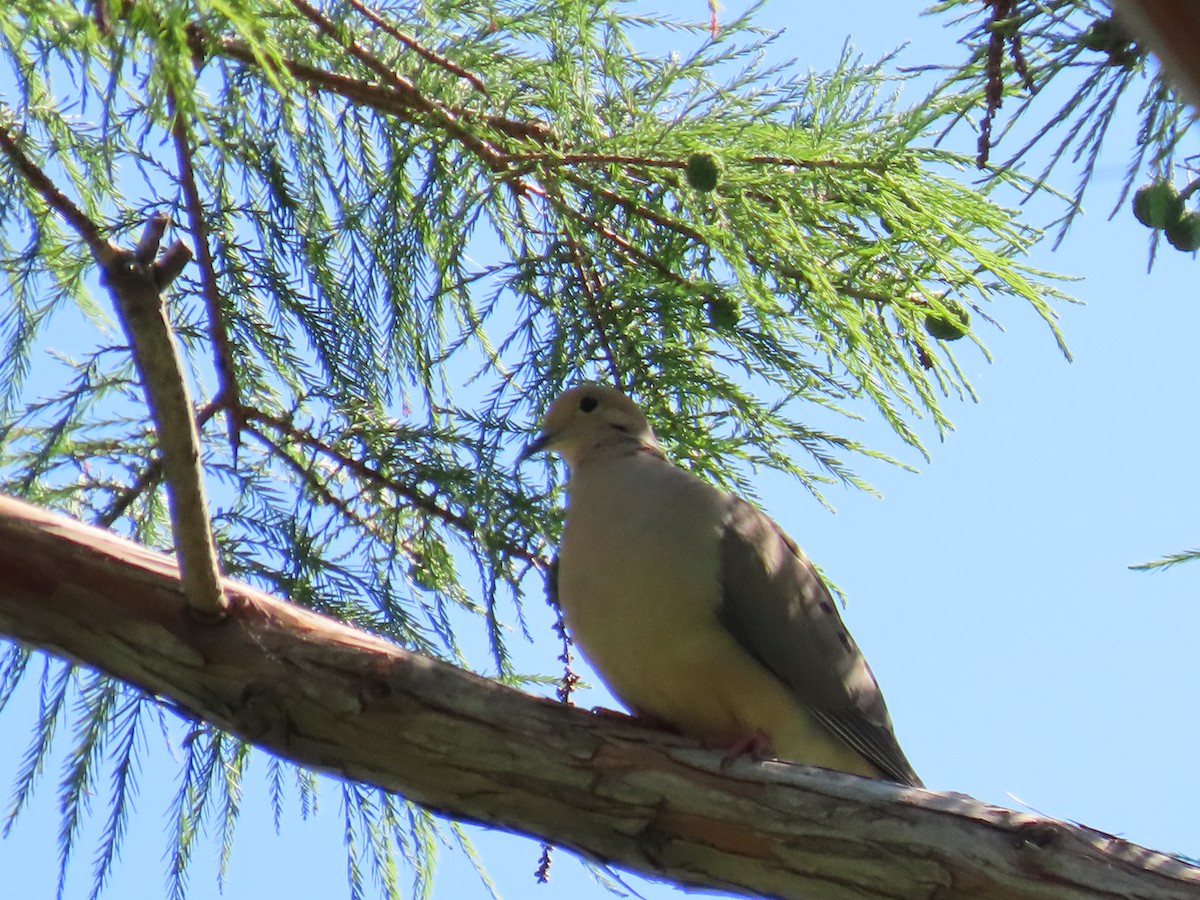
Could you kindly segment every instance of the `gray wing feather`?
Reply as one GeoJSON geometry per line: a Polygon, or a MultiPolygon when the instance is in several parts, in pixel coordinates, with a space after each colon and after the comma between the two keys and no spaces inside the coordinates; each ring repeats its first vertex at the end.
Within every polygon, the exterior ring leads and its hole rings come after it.
{"type": "Polygon", "coordinates": [[[720,620],[750,654],[785,683],[821,723],[895,782],[917,786],[922,784],[896,740],[882,693],[863,655],[844,626],[831,595],[808,559],[774,521],[743,500],[735,499],[721,542],[722,601],[718,613],[720,620]]]}

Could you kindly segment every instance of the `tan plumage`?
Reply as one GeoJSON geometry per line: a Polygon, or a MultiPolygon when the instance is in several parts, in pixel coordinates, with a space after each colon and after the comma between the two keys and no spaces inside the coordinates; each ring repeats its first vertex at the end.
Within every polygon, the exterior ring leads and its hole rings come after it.
{"type": "Polygon", "coordinates": [[[542,432],[522,456],[546,449],[559,453],[570,467],[567,518],[559,554],[557,592],[572,639],[615,694],[630,709],[712,742],[732,745],[756,735],[766,736],[775,755],[785,759],[913,785],[921,784],[896,741],[881,692],[863,656],[847,632],[826,587],[803,554],[772,520],[743,500],[715,488],[666,460],[644,415],[630,399],[611,387],[584,385],[563,393],[546,411],[542,432]]]}

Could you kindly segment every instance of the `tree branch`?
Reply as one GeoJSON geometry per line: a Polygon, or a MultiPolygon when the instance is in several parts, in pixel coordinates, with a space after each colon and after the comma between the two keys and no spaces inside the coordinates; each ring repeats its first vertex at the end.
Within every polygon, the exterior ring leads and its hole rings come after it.
{"type": "MultiPolygon", "coordinates": [[[[359,102],[379,111],[393,114],[409,120],[418,115],[428,116],[430,120],[458,141],[493,171],[502,171],[507,165],[504,154],[489,142],[475,135],[464,123],[478,117],[469,111],[452,108],[421,93],[408,79],[393,73],[386,86],[327,71],[300,61],[284,59],[283,64],[289,74],[310,88],[335,93],[352,102],[359,102]]],[[[192,41],[198,53],[214,52],[220,56],[238,60],[254,68],[261,68],[261,62],[244,42],[231,38],[212,38],[197,26],[191,26],[190,31],[192,41]]],[[[522,134],[537,133],[518,121],[522,134]]],[[[495,127],[491,117],[486,117],[485,124],[495,127]]]]}
{"type": "Polygon", "coordinates": [[[230,444],[236,461],[242,423],[237,413],[242,405],[234,358],[229,340],[228,322],[222,307],[215,262],[209,244],[209,228],[195,172],[192,145],[188,128],[180,114],[174,93],[167,93],[171,119],[171,133],[176,152],[180,184],[200,273],[200,284],[208,319],[208,333],[212,344],[213,360],[218,382],[217,401],[226,411],[230,444]]]}
{"type": "Polygon", "coordinates": [[[199,440],[182,362],[161,293],[191,254],[182,243],[176,243],[155,263],[154,257],[168,221],[164,214],[156,214],[148,224],[143,238],[133,253],[113,247],[109,259],[102,261],[101,281],[109,290],[128,339],[155,426],[167,486],[171,523],[183,580],[192,609],[207,618],[220,618],[225,606],[204,485],[199,440]]]}
{"type": "Polygon", "coordinates": [[[181,359],[161,295],[192,257],[186,245],[176,242],[155,259],[170,219],[162,212],[151,217],[135,250],[125,250],[103,237],[99,226],[84,214],[23,151],[10,127],[0,124],[0,149],[49,207],[57,212],[84,240],[101,269],[101,282],[109,291],[126,334],[157,433],[167,484],[172,527],[184,581],[194,610],[207,617],[220,617],[224,605],[204,486],[198,438],[181,359]]]}
{"type": "Polygon", "coordinates": [[[466,81],[474,88],[486,97],[490,97],[482,78],[464,69],[445,57],[425,47],[409,35],[399,30],[379,14],[356,0],[349,0],[349,4],[378,28],[429,62],[446,70],[466,81]]]}
{"type": "MultiPolygon", "coordinates": [[[[316,451],[332,462],[351,472],[364,483],[386,489],[419,511],[442,522],[469,537],[477,536],[479,525],[469,513],[458,513],[438,505],[435,499],[377,468],[370,463],[344,453],[288,419],[250,406],[243,406],[238,412],[243,421],[261,423],[291,440],[316,451]]],[[[489,537],[489,543],[510,556],[538,566],[547,565],[543,557],[496,534],[489,537]]],[[[259,430],[259,435],[272,450],[282,447],[259,430]]]]}
{"type": "Polygon", "coordinates": [[[1164,899],[1200,898],[1200,869],[1109,835],[1038,816],[987,806],[960,794],[939,794],[795,765],[736,761],[723,772],[719,754],[677,737],[529,696],[225,579],[229,614],[217,627],[195,627],[172,559],[95,528],[12,499],[0,497],[0,633],[97,668],[175,703],[224,730],[305,766],[393,790],[444,814],[539,837],[600,860],[680,884],[749,894],[831,900],[861,900],[866,897],[1001,900],[1164,899]]]}
{"type": "Polygon", "coordinates": [[[32,162],[20,147],[17,134],[9,124],[0,124],[0,149],[9,157],[10,161],[25,180],[43,199],[49,207],[59,214],[86,243],[94,256],[100,260],[114,248],[101,234],[99,227],[55,185],[42,169],[32,162]]]}

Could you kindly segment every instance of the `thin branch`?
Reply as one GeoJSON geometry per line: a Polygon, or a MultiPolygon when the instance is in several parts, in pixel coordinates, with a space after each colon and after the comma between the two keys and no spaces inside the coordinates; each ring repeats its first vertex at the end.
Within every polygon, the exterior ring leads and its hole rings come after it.
{"type": "Polygon", "coordinates": [[[21,149],[16,134],[8,125],[0,124],[0,147],[27,182],[43,199],[51,209],[57,212],[88,246],[95,258],[103,264],[117,249],[101,235],[100,228],[56,186],[43,170],[30,160],[21,149]]]}
{"type": "Polygon", "coordinates": [[[580,189],[590,191],[610,202],[620,206],[628,212],[638,217],[671,230],[698,243],[707,244],[708,242],[700,232],[683,222],[666,215],[637,201],[594,183],[587,182],[574,173],[568,173],[564,178],[580,189]]]}
{"type": "MultiPolygon", "coordinates": [[[[337,94],[350,101],[411,120],[414,113],[426,115],[475,154],[488,168],[498,172],[506,168],[505,155],[489,142],[476,136],[461,121],[473,116],[470,112],[454,109],[421,93],[409,80],[390,72],[388,87],[331,72],[308,64],[285,58],[282,63],[290,75],[307,86],[337,94]]],[[[230,38],[212,38],[198,28],[191,27],[192,41],[199,54],[209,50],[255,67],[261,67],[261,62],[244,42],[230,38]]],[[[528,128],[527,123],[515,123],[522,129],[528,128]]]]}
{"type": "Polygon", "coordinates": [[[169,220],[161,213],[151,217],[135,250],[124,250],[102,237],[99,226],[83,213],[20,148],[10,127],[0,124],[0,147],[34,190],[80,235],[101,267],[101,282],[109,289],[132,350],[155,425],[169,488],[168,496],[173,532],[185,584],[196,611],[207,617],[220,617],[224,603],[204,488],[198,438],[182,365],[161,294],[192,256],[187,247],[177,241],[153,262],[169,220]]]}
{"type": "Polygon", "coordinates": [[[563,228],[563,235],[570,252],[571,262],[580,280],[580,293],[585,311],[599,340],[613,384],[627,391],[630,387],[620,368],[614,348],[608,334],[608,330],[598,308],[601,294],[603,289],[598,276],[588,264],[588,257],[570,228],[563,228]]]}
{"type": "Polygon", "coordinates": [[[737,159],[741,162],[762,165],[773,165],[783,167],[801,169],[824,169],[877,171],[882,172],[888,170],[888,164],[884,162],[864,160],[855,161],[824,158],[806,159],[791,157],[756,155],[737,159]]]}
{"type": "Polygon", "coordinates": [[[666,280],[683,287],[696,287],[693,282],[676,272],[654,256],[643,251],[600,221],[569,205],[559,197],[551,194],[540,188],[529,187],[529,192],[542,197],[561,214],[574,219],[595,233],[601,235],[612,244],[631,261],[653,268],[666,280]]]}
{"type": "Polygon", "coordinates": [[[169,112],[172,121],[171,132],[176,152],[181,188],[200,275],[199,279],[208,319],[208,334],[212,343],[214,363],[218,385],[216,401],[226,409],[230,440],[235,460],[239,443],[240,422],[237,412],[241,405],[240,391],[218,284],[215,264],[209,244],[207,221],[196,178],[188,132],[185,124],[179,114],[174,94],[168,92],[169,112]]]}
{"type": "Polygon", "coordinates": [[[246,433],[256,438],[295,475],[303,482],[304,487],[314,495],[319,503],[332,507],[345,519],[347,524],[373,536],[382,543],[395,544],[415,561],[419,561],[418,555],[413,552],[409,543],[403,540],[397,542],[394,533],[384,530],[378,519],[360,516],[351,506],[349,502],[336,495],[314,471],[311,466],[307,466],[287,452],[276,442],[252,424],[246,424],[246,433]]]}
{"type": "MultiPolygon", "coordinates": [[[[380,72],[381,63],[356,44],[344,41],[327,18],[303,0],[293,0],[294,5],[358,59],[386,80],[386,86],[339,74],[288,58],[282,61],[289,74],[311,88],[336,94],[350,102],[411,121],[415,113],[426,114],[469,149],[492,171],[505,172],[517,191],[544,196],[544,191],[533,188],[508,170],[523,163],[553,164],[562,157],[551,155],[541,157],[523,152],[507,152],[467,130],[463,121],[481,118],[486,125],[508,136],[545,143],[553,139],[553,131],[541,122],[526,122],[454,108],[423,95],[411,81],[390,71],[380,72]]],[[[702,235],[689,225],[618,193],[569,173],[565,179],[579,188],[590,191],[632,214],[698,242],[704,243],[702,235]]],[[[189,30],[195,51],[200,54],[212,52],[258,68],[263,63],[244,42],[230,38],[215,38],[193,25],[189,30]]],[[[868,166],[829,160],[805,161],[763,156],[759,161],[800,166],[868,166]]],[[[671,168],[684,168],[687,163],[669,159],[658,164],[671,168]]],[[[577,155],[580,161],[598,161],[602,156],[577,155]]]]}
{"type": "MultiPolygon", "coordinates": [[[[571,153],[547,153],[516,152],[508,154],[508,159],[515,163],[537,163],[540,169],[566,165],[616,165],[685,170],[688,165],[687,160],[621,154],[571,153]]],[[[875,161],[852,161],[822,158],[813,159],[760,155],[745,157],[727,157],[737,162],[758,165],[769,165],[799,169],[826,169],[884,171],[888,168],[886,163],[875,161]]]]}
{"type": "MultiPolygon", "coordinates": [[[[105,528],[111,527],[126,511],[135,500],[148,490],[152,490],[159,484],[162,474],[162,460],[157,458],[149,461],[133,483],[120,492],[103,512],[96,517],[92,524],[105,528]]],[[[196,428],[200,431],[221,407],[214,401],[207,404],[196,414],[196,428]]]]}
{"type": "Polygon", "coordinates": [[[423,46],[413,38],[398,29],[377,13],[356,0],[349,0],[349,5],[361,13],[380,29],[426,60],[465,80],[486,97],[490,96],[481,78],[457,65],[448,59],[423,46]]]}
{"type": "Polygon", "coordinates": [[[394,88],[407,92],[415,92],[416,89],[412,82],[398,75],[384,63],[355,41],[344,36],[336,25],[324,14],[304,0],[291,0],[293,6],[324,34],[334,40],[355,59],[369,69],[394,88]]]}
{"type": "MultiPolygon", "coordinates": [[[[345,468],[364,481],[392,492],[420,511],[437,519],[469,536],[476,535],[477,525],[472,516],[456,513],[439,506],[435,501],[414,488],[386,475],[371,465],[342,453],[309,432],[280,417],[252,407],[243,407],[241,414],[246,421],[263,423],[291,439],[315,450],[345,468]]],[[[547,564],[540,555],[504,540],[498,540],[493,546],[515,558],[543,567],[547,564]]]]}
{"type": "Polygon", "coordinates": [[[152,490],[161,481],[162,471],[161,460],[156,458],[149,462],[131,485],[121,491],[112,501],[107,508],[96,517],[93,523],[100,527],[109,528],[121,517],[138,497],[148,490],[152,490]]]}

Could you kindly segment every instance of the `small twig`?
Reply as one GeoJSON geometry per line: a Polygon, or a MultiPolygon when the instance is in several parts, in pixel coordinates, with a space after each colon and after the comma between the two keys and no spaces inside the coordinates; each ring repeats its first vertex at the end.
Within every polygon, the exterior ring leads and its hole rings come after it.
{"type": "MultiPolygon", "coordinates": [[[[151,459],[133,483],[120,492],[104,512],[97,516],[93,524],[109,529],[127,510],[138,497],[149,489],[153,489],[161,481],[162,468],[161,459],[151,459]]],[[[209,403],[196,414],[196,428],[200,431],[220,408],[219,404],[214,401],[209,403]]]]}
{"type": "Polygon", "coordinates": [[[162,473],[162,465],[160,459],[153,459],[146,465],[133,484],[123,489],[102,513],[96,517],[92,524],[109,529],[126,511],[139,496],[159,483],[162,473]]]}
{"type": "Polygon", "coordinates": [[[694,286],[690,280],[674,271],[660,260],[638,248],[629,241],[598,220],[567,204],[561,199],[538,187],[529,186],[529,192],[543,198],[563,215],[569,216],[605,238],[632,261],[654,268],[663,278],[681,286],[694,286]]]}
{"type": "Polygon", "coordinates": [[[207,618],[222,618],[226,608],[204,489],[199,443],[181,357],[167,316],[161,292],[170,280],[167,275],[180,269],[180,257],[191,255],[185,246],[177,242],[161,258],[162,265],[145,262],[158,250],[158,243],[166,227],[166,215],[159,213],[152,217],[135,251],[120,250],[110,245],[111,257],[102,264],[101,282],[110,290],[130,345],[157,431],[162,463],[168,487],[168,501],[180,572],[191,609],[207,618]]]}
{"type": "Polygon", "coordinates": [[[235,462],[240,441],[241,422],[237,414],[241,406],[240,392],[217,280],[215,264],[209,244],[206,218],[195,174],[191,148],[185,124],[179,115],[174,93],[168,93],[168,99],[172,121],[171,131],[176,153],[189,230],[195,249],[200,275],[199,281],[208,319],[208,332],[213,348],[213,358],[218,384],[216,398],[226,411],[230,445],[235,462]]]}
{"type": "Polygon", "coordinates": [[[401,77],[380,60],[355,41],[344,36],[332,20],[304,0],[291,0],[293,6],[314,24],[324,34],[334,40],[357,60],[381,78],[386,83],[396,88],[406,91],[414,91],[415,87],[412,82],[401,77]]]}
{"type": "Polygon", "coordinates": [[[882,171],[888,168],[887,163],[867,160],[859,161],[833,159],[829,158],[801,159],[793,157],[787,157],[764,155],[749,156],[737,160],[748,164],[771,165],[801,169],[829,169],[882,171]]]}
{"type": "Polygon", "coordinates": [[[43,199],[49,207],[58,213],[85,242],[96,258],[102,262],[115,248],[102,237],[99,227],[62,192],[41,169],[24,154],[12,129],[7,125],[0,125],[0,147],[27,182],[43,199]]]}
{"type": "MultiPolygon", "coordinates": [[[[290,469],[318,499],[322,503],[335,509],[351,526],[359,528],[384,543],[390,543],[393,539],[391,532],[383,533],[385,529],[375,520],[361,516],[351,507],[351,503],[336,495],[318,476],[311,467],[305,465],[288,453],[282,445],[273,440],[252,424],[246,424],[245,429],[247,434],[257,439],[266,447],[268,452],[290,469]]],[[[417,556],[405,542],[401,541],[398,546],[410,557],[415,560],[417,556]]]]}
{"type": "Polygon", "coordinates": [[[514,163],[533,163],[543,169],[568,165],[611,165],[634,166],[646,168],[662,168],[685,169],[687,164],[685,160],[624,155],[620,154],[529,152],[513,152],[507,157],[514,163]]]}
{"type": "Polygon", "coordinates": [[[563,178],[582,190],[589,191],[616,205],[620,206],[628,212],[638,217],[671,230],[698,243],[707,243],[702,234],[682,221],[663,214],[637,201],[594,183],[587,182],[577,174],[569,172],[563,178]]]}
{"type": "Polygon", "coordinates": [[[482,80],[474,74],[469,72],[442,56],[424,47],[413,38],[389,23],[377,13],[356,0],[349,0],[349,5],[360,12],[383,31],[425,59],[465,80],[486,97],[490,96],[482,80]]]}
{"type": "MultiPolygon", "coordinates": [[[[575,153],[547,153],[515,152],[508,155],[508,159],[515,163],[536,163],[542,168],[549,168],[554,166],[609,165],[636,166],[646,168],[687,169],[687,159],[666,158],[619,154],[575,153]]],[[[853,161],[825,158],[807,159],[766,155],[756,155],[745,157],[729,157],[740,163],[808,169],[882,170],[887,168],[886,163],[875,161],[853,161]]]]}
{"type": "MultiPolygon", "coordinates": [[[[240,413],[246,421],[263,423],[292,439],[319,452],[348,470],[366,482],[385,489],[406,501],[417,509],[470,536],[476,535],[477,525],[473,518],[441,507],[434,500],[411,487],[383,473],[370,464],[346,455],[309,432],[282,418],[252,407],[243,407],[240,413]]],[[[515,558],[540,566],[546,564],[540,555],[494,536],[488,539],[496,541],[493,546],[515,558]]]]}
{"type": "MultiPolygon", "coordinates": [[[[494,171],[503,171],[507,165],[505,155],[489,142],[477,136],[464,126],[461,120],[472,115],[447,106],[422,94],[409,80],[392,72],[387,87],[320,69],[308,64],[285,58],[283,64],[289,74],[307,85],[336,93],[349,100],[360,102],[381,112],[387,112],[410,118],[414,112],[430,116],[446,131],[479,157],[486,166],[494,171]]],[[[198,28],[192,28],[192,42],[197,52],[214,51],[221,55],[241,61],[258,69],[262,63],[244,42],[228,38],[214,39],[198,28]]]]}

